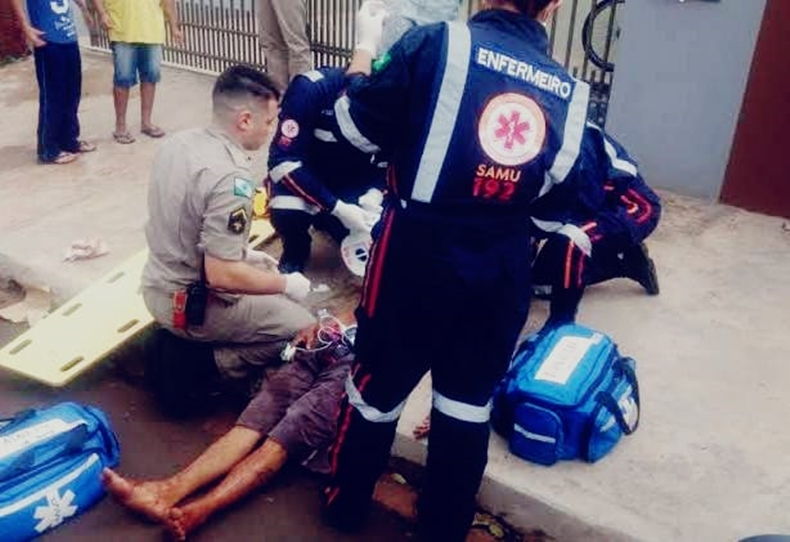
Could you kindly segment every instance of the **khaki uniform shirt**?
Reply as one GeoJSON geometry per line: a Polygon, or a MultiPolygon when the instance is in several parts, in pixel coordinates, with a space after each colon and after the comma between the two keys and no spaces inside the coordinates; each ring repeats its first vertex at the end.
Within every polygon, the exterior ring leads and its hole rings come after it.
{"type": "Polygon", "coordinates": [[[159,150],[153,166],[148,194],[149,218],[145,230],[150,254],[142,275],[142,286],[170,294],[201,278],[204,253],[223,260],[238,261],[244,259],[252,214],[252,200],[254,189],[250,169],[252,157],[218,128],[211,127],[178,133],[166,141],[159,150]]]}

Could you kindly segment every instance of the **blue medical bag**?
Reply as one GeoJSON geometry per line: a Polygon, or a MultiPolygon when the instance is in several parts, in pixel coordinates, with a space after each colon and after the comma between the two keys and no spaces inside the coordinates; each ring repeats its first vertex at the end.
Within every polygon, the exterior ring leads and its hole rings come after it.
{"type": "Polygon", "coordinates": [[[526,339],[518,348],[507,374],[495,391],[492,418],[494,429],[508,439],[511,452],[524,459],[549,466],[560,460],[581,459],[593,463],[610,452],[623,436],[633,433],[639,425],[640,400],[634,360],[620,355],[616,346],[606,334],[578,325],[570,324],[541,332],[526,339]]]}
{"type": "Polygon", "coordinates": [[[117,465],[119,458],[119,446],[105,413],[94,407],[66,402],[46,408],[26,410],[7,420],[0,421],[0,532],[3,542],[30,540],[76,516],[97,502],[104,494],[101,478],[102,469],[117,465]]]}

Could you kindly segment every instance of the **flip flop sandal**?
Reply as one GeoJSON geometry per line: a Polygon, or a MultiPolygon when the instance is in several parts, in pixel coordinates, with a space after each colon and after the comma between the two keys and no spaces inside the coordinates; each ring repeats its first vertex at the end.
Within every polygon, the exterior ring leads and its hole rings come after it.
{"type": "Polygon", "coordinates": [[[57,165],[64,165],[73,162],[78,159],[79,155],[78,153],[72,153],[63,151],[58,154],[54,159],[46,163],[57,165]]]}
{"type": "Polygon", "coordinates": [[[160,138],[164,136],[165,132],[161,128],[155,127],[145,128],[141,129],[141,133],[142,133],[152,138],[160,138]]]}
{"type": "Polygon", "coordinates": [[[97,146],[94,144],[87,141],[79,140],[78,143],[78,152],[83,153],[93,152],[97,150],[97,146]]]}
{"type": "Polygon", "coordinates": [[[123,144],[130,144],[135,142],[135,139],[128,131],[123,133],[113,133],[113,137],[116,142],[123,144]]]}

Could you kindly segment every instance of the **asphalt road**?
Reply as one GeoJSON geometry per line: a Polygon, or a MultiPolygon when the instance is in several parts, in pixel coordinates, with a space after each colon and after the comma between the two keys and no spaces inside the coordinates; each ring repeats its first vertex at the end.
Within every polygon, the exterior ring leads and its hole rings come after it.
{"type": "MultiPolygon", "coordinates": [[[[166,419],[155,407],[139,381],[140,353],[138,349],[130,348],[62,390],[51,389],[0,372],[0,417],[10,415],[22,409],[65,400],[72,400],[96,405],[108,413],[121,443],[121,472],[132,476],[153,477],[166,475],[185,465],[232,423],[235,414],[229,410],[185,422],[166,419]]],[[[320,481],[298,466],[284,471],[272,484],[212,520],[189,539],[197,541],[361,541],[392,542],[408,540],[410,536],[401,520],[377,509],[365,531],[355,536],[342,535],[323,525],[318,514],[320,481]]],[[[110,498],[105,498],[97,506],[45,536],[44,540],[81,542],[119,540],[126,542],[162,540],[164,530],[157,525],[148,523],[129,513],[110,498]]],[[[0,345],[5,344],[25,327],[0,321],[0,345]]]]}

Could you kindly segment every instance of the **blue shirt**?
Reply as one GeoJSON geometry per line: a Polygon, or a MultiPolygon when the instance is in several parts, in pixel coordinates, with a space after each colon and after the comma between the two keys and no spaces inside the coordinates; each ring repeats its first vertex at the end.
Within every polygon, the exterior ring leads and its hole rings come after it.
{"type": "Polygon", "coordinates": [[[27,0],[27,9],[32,26],[43,32],[42,38],[49,43],[72,43],[77,42],[77,34],[73,14],[71,9],[70,0],[27,0]]]}

